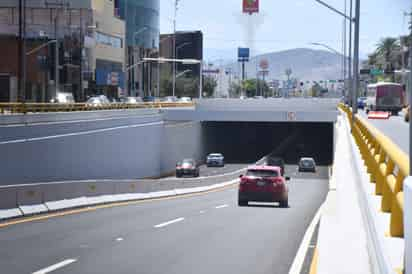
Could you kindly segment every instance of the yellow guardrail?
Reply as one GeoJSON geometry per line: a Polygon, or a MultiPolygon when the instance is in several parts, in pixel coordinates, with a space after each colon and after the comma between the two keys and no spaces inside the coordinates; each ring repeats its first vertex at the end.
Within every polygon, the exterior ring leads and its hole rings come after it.
{"type": "MultiPolygon", "coordinates": [[[[381,207],[382,212],[390,213],[390,220],[389,235],[393,237],[404,237],[403,217],[404,209],[404,204],[403,183],[405,178],[409,173],[409,160],[408,155],[404,152],[387,137],[361,117],[356,116],[352,127],[352,133],[360,150],[360,152],[367,168],[367,172],[370,174],[370,181],[375,184],[375,195],[382,196],[381,207]]],[[[340,109],[346,113],[351,122],[352,116],[351,109],[344,105],[340,105],[340,109]]]]}
{"type": "Polygon", "coordinates": [[[61,104],[49,103],[0,103],[0,113],[4,114],[13,113],[27,113],[50,112],[61,112],[84,111],[106,110],[127,109],[159,108],[189,107],[193,107],[195,103],[191,102],[185,103],[175,102],[150,102],[146,103],[131,104],[121,103],[105,104],[99,105],[95,105],[84,103],[61,104]]]}

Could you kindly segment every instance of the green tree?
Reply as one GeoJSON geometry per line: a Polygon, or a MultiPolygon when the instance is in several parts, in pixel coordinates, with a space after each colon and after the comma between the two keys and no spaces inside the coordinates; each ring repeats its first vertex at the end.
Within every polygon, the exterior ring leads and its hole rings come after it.
{"type": "Polygon", "coordinates": [[[385,68],[390,68],[394,69],[399,67],[401,54],[401,49],[399,41],[397,38],[387,37],[388,38],[384,38],[378,43],[376,51],[376,57],[382,60],[383,60],[384,69],[385,68]]]}
{"type": "Polygon", "coordinates": [[[258,79],[260,80],[254,79],[247,79],[249,80],[245,80],[243,84],[243,87],[248,97],[253,97],[257,95],[267,96],[271,96],[269,87],[265,81],[258,79]],[[262,93],[256,94],[256,93],[258,87],[259,91],[262,91],[262,93]]]}

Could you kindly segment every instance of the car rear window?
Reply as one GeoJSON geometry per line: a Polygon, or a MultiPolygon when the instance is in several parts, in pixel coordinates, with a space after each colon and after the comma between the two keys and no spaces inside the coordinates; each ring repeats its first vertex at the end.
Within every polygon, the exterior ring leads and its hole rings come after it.
{"type": "Polygon", "coordinates": [[[246,176],[255,177],[278,177],[278,173],[277,171],[269,170],[248,170],[246,174],[246,176]]]}
{"type": "Polygon", "coordinates": [[[312,160],[302,160],[302,165],[307,166],[313,166],[314,165],[314,161],[312,160]]]}
{"type": "Polygon", "coordinates": [[[183,164],[185,164],[188,165],[186,164],[194,165],[194,161],[192,160],[185,160],[184,159],[183,164]]]}

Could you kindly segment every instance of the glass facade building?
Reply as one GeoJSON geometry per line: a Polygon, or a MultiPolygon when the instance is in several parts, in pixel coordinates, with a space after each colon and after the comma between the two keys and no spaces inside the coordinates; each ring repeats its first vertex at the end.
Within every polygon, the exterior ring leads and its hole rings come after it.
{"type": "Polygon", "coordinates": [[[160,22],[159,14],[160,8],[160,0],[116,0],[115,4],[119,15],[126,23],[126,43],[128,47],[135,46],[148,49],[157,48],[159,44],[160,22]]]}

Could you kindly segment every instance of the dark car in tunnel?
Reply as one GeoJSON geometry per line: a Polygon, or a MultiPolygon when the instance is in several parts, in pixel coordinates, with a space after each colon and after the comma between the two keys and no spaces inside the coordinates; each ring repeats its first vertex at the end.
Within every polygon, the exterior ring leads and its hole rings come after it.
{"type": "Polygon", "coordinates": [[[280,167],[281,171],[281,175],[284,176],[285,168],[285,163],[283,159],[279,157],[270,156],[266,156],[263,162],[263,165],[270,166],[275,166],[280,167]]]}
{"type": "Polygon", "coordinates": [[[316,173],[316,163],[314,159],[312,158],[304,157],[300,159],[298,166],[298,171],[301,172],[311,172],[316,173]]]}
{"type": "Polygon", "coordinates": [[[200,173],[200,171],[198,163],[193,159],[185,159],[182,161],[177,163],[176,166],[176,177],[180,178],[181,177],[186,176],[199,177],[200,173]]]}
{"type": "Polygon", "coordinates": [[[290,178],[282,176],[280,167],[266,166],[253,166],[248,168],[247,173],[240,176],[240,181],[238,195],[238,206],[247,206],[249,201],[258,202],[278,202],[281,207],[288,207],[288,189],[287,182],[290,178]]]}

